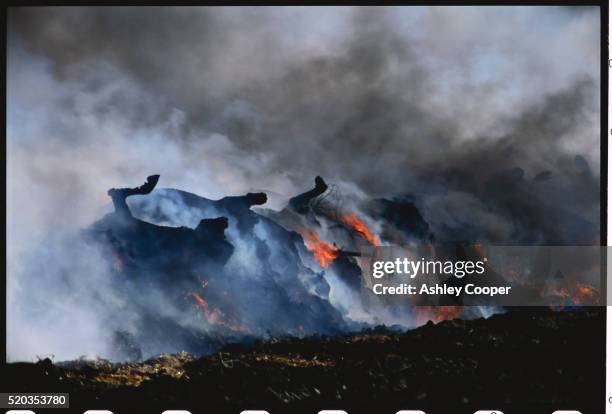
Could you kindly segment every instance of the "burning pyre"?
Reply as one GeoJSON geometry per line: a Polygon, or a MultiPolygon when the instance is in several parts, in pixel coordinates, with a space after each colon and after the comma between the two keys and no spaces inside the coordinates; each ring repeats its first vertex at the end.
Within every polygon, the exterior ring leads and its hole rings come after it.
{"type": "MultiPolygon", "coordinates": [[[[376,219],[363,213],[323,206],[329,186],[318,176],[315,188],[293,198],[283,210],[276,212],[259,207],[268,201],[265,193],[254,193],[211,200],[178,190],[153,190],[160,176],[150,176],[144,186],[109,190],[117,210],[93,225],[89,232],[111,259],[110,267],[126,303],[132,303],[140,317],[122,337],[129,338],[129,349],[148,344],[141,354],[149,356],[182,348],[198,354],[214,351],[229,338],[292,336],[302,337],[313,334],[338,334],[388,320],[390,325],[399,323],[406,327],[470,316],[463,306],[439,306],[435,303],[415,303],[410,300],[395,303],[392,312],[363,297],[359,249],[363,246],[376,249],[389,242],[372,228],[389,228],[384,214],[376,219]],[[146,295],[151,291],[162,295],[170,308],[161,312],[146,295]],[[205,323],[187,323],[169,318],[170,314],[191,315],[205,323]],[[135,194],[144,195],[128,205],[125,198],[135,194]],[[359,314],[361,319],[355,320],[351,314],[359,314]],[[177,215],[176,211],[190,213],[177,215]],[[205,281],[200,275],[208,275],[205,281]]],[[[422,231],[428,227],[416,209],[402,200],[398,211],[415,213],[408,227],[399,227],[407,237],[432,237],[422,231]]],[[[592,287],[584,285],[572,290],[559,290],[559,296],[575,302],[598,293],[592,287]]],[[[397,214],[392,201],[385,201],[384,207],[396,220],[397,214]]],[[[398,232],[391,232],[393,240],[398,232]]],[[[362,211],[375,211],[364,207],[362,211]]]]}

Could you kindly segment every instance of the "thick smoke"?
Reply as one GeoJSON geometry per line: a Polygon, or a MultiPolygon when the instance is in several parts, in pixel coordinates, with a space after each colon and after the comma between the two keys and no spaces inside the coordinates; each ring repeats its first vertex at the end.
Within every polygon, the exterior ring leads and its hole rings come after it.
{"type": "MultiPolygon", "coordinates": [[[[165,187],[179,188],[214,199],[255,190],[267,191],[271,201],[266,207],[282,208],[282,201],[309,187],[317,174],[338,185],[346,196],[367,199],[411,195],[438,240],[477,240],[494,242],[567,244],[596,241],[599,236],[599,12],[597,8],[198,8],[12,8],[9,12],[7,140],[8,209],[9,359],[20,359],[51,352],[63,359],[87,352],[105,354],[104,325],[113,317],[102,312],[116,299],[102,281],[92,293],[90,279],[69,274],[76,249],[65,249],[59,240],[66,240],[110,210],[107,188],[134,184],[150,173],[161,173],[165,187]],[[85,337],[70,330],[74,323],[92,330],[85,337]],[[73,309],[71,318],[62,318],[57,302],[73,309]],[[57,321],[54,325],[36,316],[44,312],[57,321]]],[[[104,280],[104,269],[96,252],[80,251],[81,273],[104,280]]]]}

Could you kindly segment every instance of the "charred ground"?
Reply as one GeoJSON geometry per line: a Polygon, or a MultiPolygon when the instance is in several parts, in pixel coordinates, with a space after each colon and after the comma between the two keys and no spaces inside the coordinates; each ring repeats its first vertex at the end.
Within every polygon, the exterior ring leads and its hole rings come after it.
{"type": "Polygon", "coordinates": [[[353,413],[370,412],[367,407],[376,406],[379,413],[394,412],[401,408],[418,408],[430,413],[467,412],[491,406],[506,413],[551,412],[559,408],[576,409],[583,413],[599,413],[603,408],[604,368],[601,363],[605,338],[605,310],[598,308],[558,311],[531,308],[469,321],[456,319],[435,324],[431,323],[411,331],[399,332],[381,327],[355,334],[278,339],[225,345],[220,352],[199,358],[186,353],[160,356],[141,363],[114,364],[104,360],[55,363],[47,359],[34,363],[16,363],[8,365],[7,375],[15,392],[69,392],[73,408],[105,408],[117,413],[133,412],[125,407],[135,407],[147,411],[172,408],[189,409],[193,413],[236,413],[246,407],[266,409],[272,413],[316,412],[322,408],[338,408],[353,413]]]}

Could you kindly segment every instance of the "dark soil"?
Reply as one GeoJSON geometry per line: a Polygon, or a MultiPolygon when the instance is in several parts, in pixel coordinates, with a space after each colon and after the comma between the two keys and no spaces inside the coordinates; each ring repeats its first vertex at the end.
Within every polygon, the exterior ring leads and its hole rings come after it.
{"type": "Polygon", "coordinates": [[[109,409],[116,413],[160,413],[166,409],[186,409],[194,413],[239,413],[244,409],[266,410],[272,413],[316,413],[322,409],[341,409],[350,413],[395,413],[401,409],[419,409],[429,413],[471,414],[477,410],[494,409],[509,413],[548,414],[560,409],[577,410],[584,414],[605,412],[605,308],[584,308],[580,310],[558,312],[545,309],[520,310],[494,316],[488,319],[445,321],[402,333],[380,328],[344,336],[277,339],[248,345],[228,345],[220,352],[200,358],[187,354],[165,355],[140,363],[113,364],[103,360],[54,363],[46,359],[37,363],[11,363],[2,377],[8,380],[9,390],[16,392],[69,392],[71,409],[52,411],[58,413],[83,412],[87,409],[109,409]]]}

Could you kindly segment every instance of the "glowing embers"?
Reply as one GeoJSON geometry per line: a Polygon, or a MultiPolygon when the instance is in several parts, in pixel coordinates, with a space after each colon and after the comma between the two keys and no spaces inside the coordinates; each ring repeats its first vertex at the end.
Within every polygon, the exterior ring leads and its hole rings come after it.
{"type": "Polygon", "coordinates": [[[416,325],[422,325],[429,321],[436,323],[447,320],[451,320],[459,317],[464,308],[463,306],[415,306],[416,318],[416,325]]]}
{"type": "Polygon", "coordinates": [[[586,283],[571,280],[565,283],[564,286],[551,290],[550,294],[559,298],[561,303],[558,305],[552,305],[551,308],[563,308],[564,306],[581,305],[587,304],[592,305],[600,305],[601,303],[599,291],[594,287],[586,283]]]}
{"type": "Polygon", "coordinates": [[[195,306],[200,310],[202,315],[207,321],[211,325],[222,327],[234,332],[239,332],[248,333],[249,331],[248,327],[235,318],[227,314],[217,307],[211,305],[209,301],[205,300],[203,295],[206,288],[208,288],[208,281],[204,280],[202,283],[200,292],[191,292],[190,295],[195,301],[195,306]]]}

